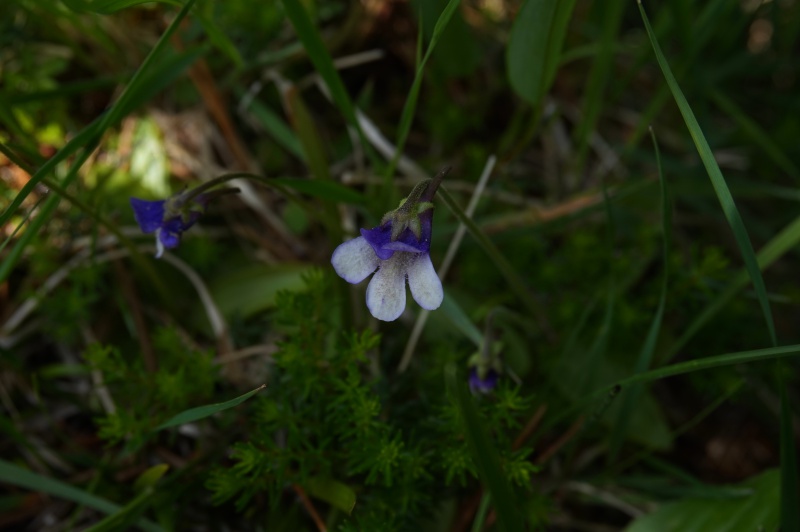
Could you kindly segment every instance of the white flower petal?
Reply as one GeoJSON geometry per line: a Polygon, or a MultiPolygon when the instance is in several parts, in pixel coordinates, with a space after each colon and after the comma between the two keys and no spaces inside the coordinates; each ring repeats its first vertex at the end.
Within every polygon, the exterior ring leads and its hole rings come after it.
{"type": "Polygon", "coordinates": [[[337,274],[348,282],[352,284],[360,283],[377,268],[380,261],[369,243],[362,237],[358,237],[342,244],[337,247],[332,256],[331,262],[337,274]]]}
{"type": "Polygon", "coordinates": [[[423,308],[429,310],[435,310],[440,306],[443,300],[443,290],[441,282],[432,264],[429,254],[425,253],[418,255],[408,266],[407,272],[409,284],[413,298],[423,308]]]}
{"type": "Polygon", "coordinates": [[[367,306],[374,317],[382,321],[395,321],[402,313],[406,304],[405,281],[408,258],[406,253],[395,253],[391,258],[380,262],[380,268],[368,285],[366,296],[367,306]]]}
{"type": "Polygon", "coordinates": [[[160,228],[156,230],[155,238],[156,242],[156,253],[155,257],[157,258],[161,258],[163,254],[165,248],[160,238],[161,228],[160,228]]]}

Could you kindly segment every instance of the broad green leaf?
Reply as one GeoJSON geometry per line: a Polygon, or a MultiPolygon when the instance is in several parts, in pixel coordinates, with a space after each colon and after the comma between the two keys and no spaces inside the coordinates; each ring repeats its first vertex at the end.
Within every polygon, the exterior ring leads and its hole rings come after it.
{"type": "Polygon", "coordinates": [[[755,531],[761,530],[772,531],[778,529],[779,507],[780,476],[777,470],[770,470],[738,486],[752,490],[750,495],[732,499],[718,499],[689,498],[665,504],[654,512],[637,519],[626,528],[626,532],[660,532],[755,531]]]}
{"type": "Polygon", "coordinates": [[[356,503],[356,495],[352,488],[343,483],[330,478],[316,477],[312,477],[307,481],[306,486],[310,495],[326,502],[350,515],[356,503]]]}
{"type": "Polygon", "coordinates": [[[499,453],[481,421],[479,413],[469,392],[464,378],[459,378],[459,374],[455,365],[451,363],[446,367],[445,372],[447,390],[456,402],[461,415],[467,443],[481,479],[490,493],[496,510],[499,529],[509,532],[526,530],[523,518],[519,513],[515,495],[509,482],[501,466],[499,453]]]}
{"type": "Polygon", "coordinates": [[[227,402],[219,403],[193,408],[185,411],[177,415],[165,422],[155,428],[154,431],[159,431],[168,428],[196,421],[210,416],[217,413],[237,406],[264,389],[267,385],[263,385],[255,389],[227,402]]]}
{"type": "Polygon", "coordinates": [[[276,293],[282,290],[300,290],[304,285],[302,276],[310,267],[299,264],[295,265],[288,264],[278,266],[254,265],[229,270],[223,275],[216,277],[209,287],[212,297],[223,315],[229,318],[237,315],[245,318],[274,305],[276,293]]]}
{"type": "Polygon", "coordinates": [[[576,0],[527,0],[521,9],[512,27],[506,54],[506,62],[509,80],[514,91],[523,99],[534,105],[540,105],[554,79],[560,59],[568,22],[576,0]]]}
{"type": "MultiPolygon", "coordinates": [[[[80,505],[95,509],[106,514],[115,514],[124,508],[103,498],[55,479],[47,477],[20,467],[12,463],[0,459],[0,482],[51,495],[55,497],[70,501],[80,505]]],[[[162,528],[151,521],[145,519],[141,519],[135,524],[140,528],[148,532],[163,532],[162,528]]]]}

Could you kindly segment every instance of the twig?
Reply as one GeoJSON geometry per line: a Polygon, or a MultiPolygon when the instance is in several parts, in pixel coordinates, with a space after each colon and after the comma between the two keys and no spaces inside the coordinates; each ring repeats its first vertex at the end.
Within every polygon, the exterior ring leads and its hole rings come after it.
{"type": "Polygon", "coordinates": [[[567,431],[544,451],[535,461],[536,465],[541,465],[545,463],[565,445],[579,432],[585,421],[583,416],[581,416],[573,423],[567,431]]]}
{"type": "Polygon", "coordinates": [[[547,410],[547,405],[541,405],[527,424],[518,436],[514,441],[512,447],[513,451],[519,449],[532,434],[538,426],[547,410]]]}
{"type": "Polygon", "coordinates": [[[319,532],[327,532],[327,527],[317,512],[311,501],[306,494],[302,487],[297,484],[292,484],[292,487],[298,496],[314,522],[319,532]]]}

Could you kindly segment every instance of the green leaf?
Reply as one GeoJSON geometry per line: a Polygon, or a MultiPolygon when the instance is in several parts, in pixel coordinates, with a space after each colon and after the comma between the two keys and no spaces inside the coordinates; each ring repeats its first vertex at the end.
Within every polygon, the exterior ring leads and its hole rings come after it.
{"type": "Polygon", "coordinates": [[[349,486],[333,479],[320,477],[312,477],[307,481],[306,486],[310,495],[326,502],[350,515],[356,503],[356,494],[349,486]]]}
{"type": "Polygon", "coordinates": [[[539,105],[552,84],[560,59],[568,22],[576,0],[528,0],[522,7],[512,27],[506,54],[506,62],[509,80],[514,91],[523,99],[534,105],[539,105]]]}
{"type": "Polygon", "coordinates": [[[778,345],[772,313],[763,279],[757,262],[755,253],[745,227],[726,182],[702,131],[661,50],[640,0],[639,9],[649,38],[658,62],[691,135],[714,188],[726,218],[733,232],[752,282],[764,316],[772,346],[778,345]]]}
{"type": "Polygon", "coordinates": [[[265,384],[236,398],[226,402],[213,404],[189,409],[177,415],[165,422],[155,428],[154,431],[158,431],[175,426],[196,421],[220,412],[237,406],[267,387],[265,384]]]}
{"type": "Polygon", "coordinates": [[[449,0],[436,22],[428,47],[417,67],[414,79],[403,107],[399,123],[394,155],[385,173],[387,179],[392,178],[398,161],[403,152],[406,140],[410,131],[424,74],[425,66],[443,33],[460,4],[460,0],[449,0]]]}
{"type": "Polygon", "coordinates": [[[236,315],[246,318],[258,312],[273,306],[275,302],[275,295],[282,290],[300,290],[304,285],[302,276],[310,267],[300,264],[286,264],[277,266],[255,265],[231,269],[223,275],[216,277],[209,287],[212,297],[223,315],[229,318],[236,315]]]}
{"type": "Polygon", "coordinates": [[[460,377],[455,365],[451,363],[447,366],[445,372],[447,390],[455,400],[461,414],[467,442],[470,452],[478,470],[479,476],[489,491],[496,510],[499,528],[509,532],[521,531],[526,529],[521,515],[515,502],[516,497],[508,480],[501,466],[499,454],[483,425],[473,399],[468,390],[465,379],[460,377]]]}
{"type": "Polygon", "coordinates": [[[309,57],[330,91],[331,95],[339,110],[344,116],[348,123],[358,131],[363,146],[369,146],[357,121],[353,104],[329,53],[318,32],[299,0],[282,0],[286,14],[293,26],[309,57]]]}
{"type": "MultiPolygon", "coordinates": [[[[0,459],[0,482],[32,490],[37,492],[44,493],[88,507],[107,514],[114,514],[122,510],[122,507],[105,499],[60,481],[35,473],[11,463],[0,459]]],[[[135,524],[147,532],[163,532],[162,528],[155,523],[145,519],[139,519],[135,524]]]]}
{"type": "Polygon", "coordinates": [[[689,498],[665,504],[656,511],[637,519],[626,528],[626,532],[669,532],[673,531],[688,532],[724,531],[774,531],[778,525],[779,510],[778,505],[780,482],[778,470],[769,470],[739,486],[753,490],[749,496],[732,499],[718,499],[689,498]]]}
{"type": "Polygon", "coordinates": [[[445,294],[440,310],[452,323],[455,327],[474,343],[479,349],[483,342],[483,335],[480,331],[469,318],[464,311],[452,297],[446,293],[445,294]]]}
{"type": "Polygon", "coordinates": [[[134,489],[137,491],[142,491],[154,487],[169,469],[169,464],[159,464],[149,468],[139,476],[134,485],[134,489]]]}
{"type": "MultiPolygon", "coordinates": [[[[271,109],[254,98],[253,98],[245,108],[264,128],[277,143],[289,152],[299,159],[305,162],[306,158],[299,140],[289,126],[284,122],[282,118],[271,109]]],[[[240,99],[244,97],[244,93],[241,91],[237,94],[240,99]]]]}
{"type": "MultiPolygon", "coordinates": [[[[664,314],[668,287],[668,283],[671,216],[671,207],[667,183],[663,175],[659,150],[655,135],[651,130],[661,190],[663,271],[661,289],[658,305],[637,361],[635,368],[636,373],[646,371],[651,365],[664,314]]],[[[616,424],[610,440],[610,456],[612,460],[616,457],[628,433],[630,419],[638,404],[642,391],[641,386],[635,386],[623,393],[616,424]]]]}

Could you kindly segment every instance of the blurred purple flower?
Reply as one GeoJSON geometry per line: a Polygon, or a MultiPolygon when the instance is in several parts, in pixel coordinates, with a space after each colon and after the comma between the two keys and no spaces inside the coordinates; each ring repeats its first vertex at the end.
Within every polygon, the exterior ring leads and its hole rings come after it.
{"type": "Polygon", "coordinates": [[[488,368],[482,378],[478,367],[473,366],[469,370],[469,386],[473,394],[482,393],[488,393],[494,389],[497,386],[499,378],[499,374],[494,368],[488,368]]]}
{"type": "Polygon", "coordinates": [[[187,203],[183,193],[165,200],[150,201],[137,198],[130,198],[130,204],[133,209],[135,218],[142,231],[147,234],[156,232],[157,259],[161,257],[165,249],[171,249],[177,247],[182,233],[190,228],[199,218],[205,210],[207,198],[201,194],[191,198],[187,203]]]}

